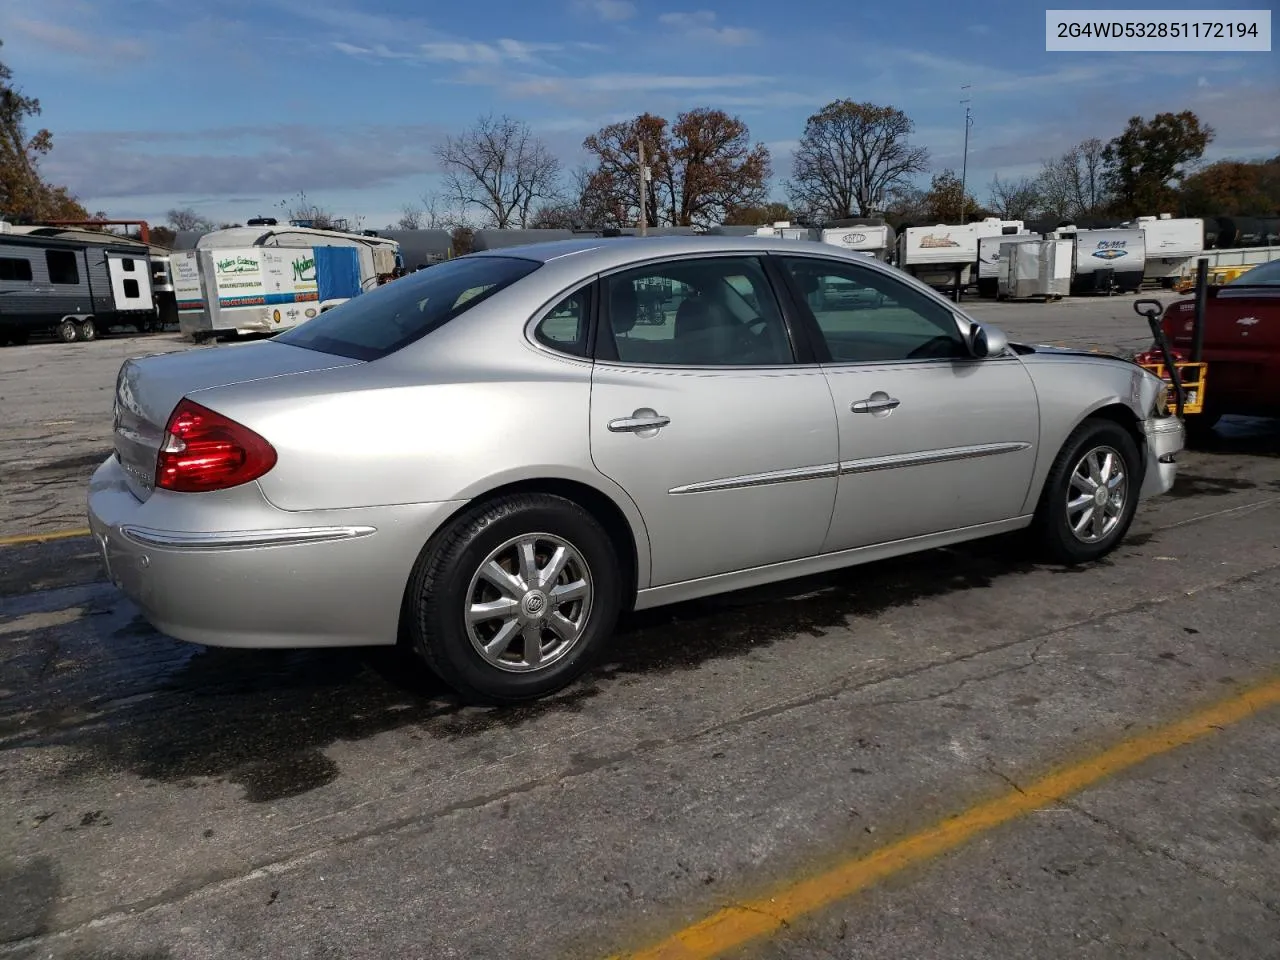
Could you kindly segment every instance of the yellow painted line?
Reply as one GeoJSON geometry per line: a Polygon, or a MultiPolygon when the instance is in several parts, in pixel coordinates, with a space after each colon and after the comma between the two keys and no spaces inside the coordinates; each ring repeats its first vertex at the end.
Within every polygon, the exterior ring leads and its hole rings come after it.
{"type": "Polygon", "coordinates": [[[0,537],[0,546],[11,546],[46,542],[51,541],[91,536],[91,531],[88,527],[64,530],[52,531],[44,533],[28,534],[5,536],[0,537]]]}
{"type": "Polygon", "coordinates": [[[846,860],[832,868],[775,890],[767,896],[721,909],[649,948],[616,957],[631,960],[707,960],[763,937],[773,935],[800,918],[831,905],[891,875],[959,847],[975,837],[1022,816],[1048,806],[1142,762],[1184,746],[1268,708],[1280,706],[1280,676],[1245,690],[1186,718],[1122,742],[1097,755],[1051,773],[1020,790],[1011,791],[871,853],[846,860]]]}

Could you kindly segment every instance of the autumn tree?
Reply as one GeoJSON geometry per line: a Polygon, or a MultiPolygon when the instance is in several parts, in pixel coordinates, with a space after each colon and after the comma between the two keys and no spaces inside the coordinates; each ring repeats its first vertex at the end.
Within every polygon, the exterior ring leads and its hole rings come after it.
{"type": "Polygon", "coordinates": [[[38,99],[24,95],[12,82],[12,71],[0,61],[0,215],[34,221],[61,219],[87,219],[88,213],[65,188],[47,183],[40,174],[39,166],[41,159],[49,154],[53,146],[52,134],[46,129],[39,129],[29,137],[26,131],[26,121],[41,114],[41,106],[38,99]]]}
{"type": "Polygon", "coordinates": [[[1109,141],[1103,153],[1106,182],[1113,194],[1116,212],[1125,215],[1155,214],[1174,205],[1178,188],[1187,172],[1187,166],[1200,158],[1215,135],[1213,128],[1203,124],[1192,111],[1177,113],[1160,113],[1147,122],[1140,116],[1131,117],[1123,134],[1109,141]]]}
{"type": "Polygon", "coordinates": [[[1040,185],[1036,179],[1025,177],[1002,181],[997,173],[993,177],[990,187],[990,207],[994,213],[1004,219],[1029,219],[1040,211],[1042,199],[1040,185]]]}
{"type": "Polygon", "coordinates": [[[943,223],[948,222],[959,223],[966,222],[970,217],[979,216],[985,212],[972,195],[962,188],[961,180],[952,169],[948,168],[933,176],[930,188],[924,195],[922,203],[927,219],[933,223],[943,223]]]}
{"type": "Polygon", "coordinates": [[[1107,148],[1105,143],[1097,138],[1089,138],[1074,146],[1056,159],[1044,162],[1037,182],[1042,201],[1042,212],[1062,218],[1077,218],[1101,215],[1110,202],[1104,155],[1107,148]]]}
{"type": "Polygon", "coordinates": [[[1247,162],[1224,160],[1209,165],[1184,179],[1181,200],[1181,212],[1189,216],[1202,216],[1275,215],[1280,214],[1280,155],[1269,160],[1260,162],[1247,162]]]}
{"type": "Polygon", "coordinates": [[[727,225],[754,226],[768,226],[776,222],[785,221],[795,222],[801,219],[800,215],[785,203],[775,201],[764,204],[727,208],[722,222],[727,225]]]}
{"type": "Polygon", "coordinates": [[[499,229],[528,226],[535,204],[556,198],[559,191],[560,163],[545,144],[533,135],[527,124],[504,115],[497,118],[490,115],[481,118],[470,128],[456,137],[449,137],[436,149],[436,156],[444,173],[445,190],[464,214],[478,207],[488,225],[499,229]]]}
{"type": "Polygon", "coordinates": [[[643,142],[651,178],[647,189],[646,221],[652,225],[707,226],[722,222],[727,209],[764,204],[771,170],[769,152],[763,144],[752,144],[746,124],[738,118],[716,109],[696,108],[679,115],[672,126],[663,118],[647,113],[632,120],[610,124],[584,140],[584,147],[595,159],[595,167],[588,172],[578,203],[584,210],[601,213],[616,225],[636,223],[639,218],[639,145],[643,142]]]}
{"type": "Polygon", "coordinates": [[[801,141],[793,157],[792,177],[787,186],[793,204],[828,219],[868,215],[884,207],[888,194],[927,167],[928,149],[909,144],[913,123],[900,109],[844,99],[835,101],[808,118],[801,141]]]}

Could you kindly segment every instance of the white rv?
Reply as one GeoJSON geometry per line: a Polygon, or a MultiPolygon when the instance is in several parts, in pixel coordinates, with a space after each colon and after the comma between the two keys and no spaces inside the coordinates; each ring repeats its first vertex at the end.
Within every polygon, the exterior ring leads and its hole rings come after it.
{"type": "Polygon", "coordinates": [[[1119,228],[1114,229],[1078,230],[1073,227],[1065,227],[1058,230],[1059,236],[1075,238],[1075,262],[1072,293],[1101,292],[1136,292],[1141,288],[1146,264],[1145,234],[1142,230],[1119,228]]]}
{"type": "Polygon", "coordinates": [[[1157,216],[1143,216],[1122,226],[1144,230],[1145,236],[1146,265],[1144,275],[1145,280],[1158,282],[1164,287],[1172,287],[1190,260],[1204,253],[1204,220],[1199,218],[1174,218],[1168,213],[1157,216]]]}
{"type": "Polygon", "coordinates": [[[181,332],[198,341],[223,333],[277,333],[310,319],[332,306],[373,288],[394,274],[399,244],[384,238],[293,226],[257,226],[219,230],[201,236],[194,250],[176,251],[170,257],[181,332]]]}
{"type": "Polygon", "coordinates": [[[932,286],[955,290],[967,287],[974,279],[979,256],[978,245],[982,237],[1018,235],[1024,232],[1024,222],[1020,220],[1002,220],[998,218],[988,218],[982,221],[961,225],[938,225],[906,228],[898,237],[898,267],[932,286]]]}
{"type": "Polygon", "coordinates": [[[867,253],[881,260],[887,260],[893,248],[895,235],[892,227],[886,224],[846,226],[821,229],[820,241],[845,249],[867,253]]]}

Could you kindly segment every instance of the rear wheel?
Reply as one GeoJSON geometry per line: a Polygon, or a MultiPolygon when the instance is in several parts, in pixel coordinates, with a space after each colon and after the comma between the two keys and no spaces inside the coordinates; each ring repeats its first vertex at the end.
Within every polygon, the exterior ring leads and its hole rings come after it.
{"type": "Polygon", "coordinates": [[[1097,560],[1113,550],[1127,532],[1134,516],[1142,482],[1142,464],[1137,445],[1131,435],[1117,423],[1102,419],[1087,419],[1070,435],[1051,468],[1039,503],[1034,526],[1039,547],[1047,560],[1067,564],[1075,564],[1097,560]]]}
{"type": "Polygon", "coordinates": [[[490,703],[513,703],[545,696],[563,688],[588,668],[614,628],[622,599],[621,568],[608,534],[584,508],[562,497],[537,494],[509,496],[481,505],[459,517],[421,556],[409,587],[414,646],[431,668],[468,700],[490,703]]]}
{"type": "Polygon", "coordinates": [[[93,318],[86,318],[78,323],[78,336],[81,341],[89,342],[97,339],[97,333],[96,324],[93,318]]]}
{"type": "Polygon", "coordinates": [[[79,339],[80,333],[79,327],[74,320],[68,318],[61,321],[57,326],[55,332],[58,339],[65,343],[72,343],[79,339]]]}

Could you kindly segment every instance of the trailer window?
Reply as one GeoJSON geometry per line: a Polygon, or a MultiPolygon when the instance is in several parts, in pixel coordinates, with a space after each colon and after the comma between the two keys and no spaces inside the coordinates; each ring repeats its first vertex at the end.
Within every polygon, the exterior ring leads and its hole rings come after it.
{"type": "Polygon", "coordinates": [[[31,282],[33,278],[32,270],[30,261],[24,258],[0,258],[0,281],[10,281],[31,282]]]}
{"type": "Polygon", "coordinates": [[[140,298],[140,288],[138,280],[127,278],[123,280],[122,287],[125,298],[132,299],[140,298]]]}
{"type": "Polygon", "coordinates": [[[75,252],[70,251],[51,250],[46,252],[46,261],[51,284],[59,284],[76,285],[80,283],[75,252]]]}
{"type": "Polygon", "coordinates": [[[121,258],[122,269],[126,272],[134,272],[135,268],[135,261],[130,258],[121,258]]]}

